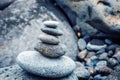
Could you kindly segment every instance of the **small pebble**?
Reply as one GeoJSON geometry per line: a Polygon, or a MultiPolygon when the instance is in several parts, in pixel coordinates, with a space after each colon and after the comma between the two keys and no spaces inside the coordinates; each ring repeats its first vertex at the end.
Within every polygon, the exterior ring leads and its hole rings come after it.
{"type": "Polygon", "coordinates": [[[78,55],[78,57],[81,61],[82,60],[86,57],[87,53],[87,50],[85,50],[81,51],[78,55]]]}
{"type": "Polygon", "coordinates": [[[59,22],[57,21],[44,21],[43,23],[46,27],[53,28],[57,28],[57,27],[59,24],[59,22]]]}
{"type": "Polygon", "coordinates": [[[102,76],[98,74],[99,75],[94,76],[94,79],[92,80],[107,80],[107,76],[102,76]]]}
{"type": "Polygon", "coordinates": [[[95,55],[95,52],[88,52],[87,56],[85,57],[90,58],[95,55]]]}
{"type": "Polygon", "coordinates": [[[109,50],[115,51],[115,49],[120,45],[114,44],[110,45],[106,48],[106,51],[111,51],[109,50]]]}
{"type": "Polygon", "coordinates": [[[48,44],[55,45],[59,44],[59,39],[56,38],[56,37],[49,35],[40,35],[39,38],[42,42],[48,44]]]}
{"type": "Polygon", "coordinates": [[[88,79],[90,76],[90,74],[88,70],[84,68],[80,67],[78,68],[76,68],[74,72],[75,72],[75,73],[79,79],[88,79]]]}
{"type": "Polygon", "coordinates": [[[94,67],[98,61],[98,60],[97,56],[92,56],[86,63],[86,65],[90,67],[94,67]]]}
{"type": "Polygon", "coordinates": [[[115,53],[111,50],[109,51],[108,52],[108,57],[112,57],[114,54],[115,53]]]}
{"type": "Polygon", "coordinates": [[[79,38],[81,37],[81,33],[79,31],[77,34],[78,39],[79,38]]]}
{"type": "Polygon", "coordinates": [[[113,42],[109,39],[105,39],[105,43],[109,45],[113,44],[111,43],[113,42]]]}
{"type": "Polygon", "coordinates": [[[99,55],[98,59],[103,60],[107,60],[108,59],[107,54],[109,53],[104,53],[106,52],[102,53],[103,54],[99,55]]]}
{"type": "Polygon", "coordinates": [[[114,66],[118,65],[118,61],[116,59],[112,58],[111,57],[108,61],[108,66],[111,67],[116,67],[114,66]]]}
{"type": "Polygon", "coordinates": [[[103,49],[104,49],[108,46],[105,44],[103,44],[105,43],[101,40],[94,39],[88,43],[87,46],[88,51],[89,50],[93,50],[97,51],[103,49]]]}
{"type": "Polygon", "coordinates": [[[45,33],[46,33],[50,35],[57,36],[61,36],[62,35],[62,31],[56,29],[48,28],[41,28],[41,30],[45,33]]]}
{"type": "Polygon", "coordinates": [[[103,76],[103,73],[105,75],[109,75],[113,70],[110,68],[106,66],[101,68],[100,67],[99,74],[100,72],[103,76]]]}
{"type": "Polygon", "coordinates": [[[80,50],[84,50],[86,47],[86,41],[83,39],[79,39],[78,42],[78,46],[80,50]]]}
{"type": "Polygon", "coordinates": [[[107,61],[99,61],[96,65],[95,70],[98,71],[102,68],[107,66],[107,61]]]}
{"type": "Polygon", "coordinates": [[[97,54],[95,55],[99,55],[105,52],[105,49],[101,49],[95,53],[97,54]]]}

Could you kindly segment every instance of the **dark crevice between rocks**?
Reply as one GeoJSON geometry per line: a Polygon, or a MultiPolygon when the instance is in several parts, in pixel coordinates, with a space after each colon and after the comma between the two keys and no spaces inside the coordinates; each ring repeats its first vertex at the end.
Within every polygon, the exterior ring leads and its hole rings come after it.
{"type": "Polygon", "coordinates": [[[5,9],[12,4],[15,0],[0,0],[0,10],[4,10],[5,9]]]}
{"type": "Polygon", "coordinates": [[[56,8],[61,12],[62,12],[67,19],[67,20],[71,26],[72,27],[74,27],[77,23],[76,24],[77,20],[76,22],[77,16],[78,15],[67,6],[66,5],[62,6],[64,5],[60,6],[61,5],[57,4],[55,0],[51,0],[51,2],[54,6],[55,5],[56,8]]]}
{"type": "Polygon", "coordinates": [[[102,0],[98,1],[97,5],[98,4],[101,3],[109,7],[111,7],[111,4],[110,3],[106,1],[100,1],[102,0]]]}

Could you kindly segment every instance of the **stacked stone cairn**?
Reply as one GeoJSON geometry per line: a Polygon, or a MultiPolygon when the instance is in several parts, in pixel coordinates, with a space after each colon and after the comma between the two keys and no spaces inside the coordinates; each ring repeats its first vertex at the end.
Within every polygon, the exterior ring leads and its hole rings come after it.
{"type": "Polygon", "coordinates": [[[38,76],[50,78],[61,78],[67,76],[68,76],[72,73],[73,73],[74,70],[76,66],[75,65],[74,61],[68,57],[64,56],[64,55],[66,52],[66,47],[64,45],[60,43],[59,36],[62,36],[63,35],[61,31],[59,30],[58,29],[59,22],[55,21],[47,21],[43,22],[45,26],[44,28],[41,28],[41,31],[44,33],[40,35],[39,38],[40,41],[35,48],[35,51],[25,51],[19,54],[17,58],[17,62],[22,69],[28,72],[38,76]]]}

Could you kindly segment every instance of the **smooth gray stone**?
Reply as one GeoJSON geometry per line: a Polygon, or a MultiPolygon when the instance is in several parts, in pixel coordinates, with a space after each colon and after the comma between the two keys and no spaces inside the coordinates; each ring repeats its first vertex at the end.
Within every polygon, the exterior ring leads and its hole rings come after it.
{"type": "Polygon", "coordinates": [[[21,68],[22,68],[28,72],[32,73],[32,74],[44,77],[54,78],[58,78],[67,76],[71,74],[75,68],[76,67],[74,61],[71,59],[65,56],[63,56],[59,58],[54,59],[45,57],[38,52],[36,51],[25,51],[21,53],[20,53],[17,58],[17,62],[21,68]]]}
{"type": "Polygon", "coordinates": [[[80,50],[84,50],[86,48],[86,44],[87,45],[85,40],[83,39],[79,39],[78,42],[78,46],[80,50]]]}
{"type": "Polygon", "coordinates": [[[106,44],[102,45],[96,45],[89,43],[87,45],[87,49],[89,50],[93,50],[97,51],[103,49],[104,49],[108,46],[106,44]]]}
{"type": "Polygon", "coordinates": [[[57,27],[59,24],[59,22],[57,21],[44,21],[43,23],[46,27],[53,28],[57,28],[57,27]]]}
{"type": "Polygon", "coordinates": [[[62,31],[56,29],[48,28],[41,28],[41,30],[45,33],[55,36],[61,36],[62,35],[62,31]]]}
{"type": "Polygon", "coordinates": [[[107,61],[100,61],[97,63],[96,64],[95,70],[98,71],[102,68],[107,66],[107,61]]]}
{"type": "Polygon", "coordinates": [[[28,73],[17,65],[12,65],[12,66],[1,68],[0,69],[0,80],[78,80],[77,76],[75,76],[77,75],[73,73],[68,76],[61,78],[46,78],[38,76],[28,73]]]}
{"type": "Polygon", "coordinates": [[[45,56],[53,58],[59,57],[63,56],[66,52],[66,46],[62,44],[54,45],[45,44],[40,42],[40,44],[39,42],[35,48],[35,50],[39,51],[39,52],[45,56]]]}
{"type": "Polygon", "coordinates": [[[83,67],[80,67],[76,68],[74,72],[77,76],[79,79],[88,79],[90,76],[90,74],[88,70],[83,67]]]}
{"type": "Polygon", "coordinates": [[[59,39],[55,37],[50,35],[45,35],[43,34],[38,37],[43,43],[54,45],[60,44],[59,43],[59,39]]]}

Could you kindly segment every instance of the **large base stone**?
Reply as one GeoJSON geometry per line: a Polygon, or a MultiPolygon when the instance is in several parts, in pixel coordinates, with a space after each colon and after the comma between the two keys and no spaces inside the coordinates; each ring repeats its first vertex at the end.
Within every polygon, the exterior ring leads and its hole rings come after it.
{"type": "Polygon", "coordinates": [[[25,51],[21,53],[20,53],[17,58],[17,62],[22,68],[28,72],[29,72],[36,75],[46,77],[54,78],[63,77],[68,75],[73,72],[74,68],[75,70],[75,65],[74,60],[73,62],[70,58],[63,56],[59,58],[53,59],[55,58],[51,59],[53,58],[44,57],[43,55],[36,51],[25,51]]]}

